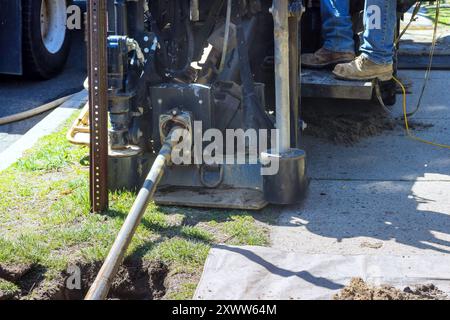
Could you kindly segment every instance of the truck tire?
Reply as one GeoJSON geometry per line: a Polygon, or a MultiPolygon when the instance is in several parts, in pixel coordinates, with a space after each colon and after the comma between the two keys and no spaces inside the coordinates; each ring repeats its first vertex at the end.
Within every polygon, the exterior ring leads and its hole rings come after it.
{"type": "Polygon", "coordinates": [[[65,64],[70,50],[70,34],[66,28],[67,14],[67,6],[69,1],[65,0],[22,0],[23,29],[23,58],[24,74],[30,78],[48,79],[54,76],[61,71],[65,64]]]}

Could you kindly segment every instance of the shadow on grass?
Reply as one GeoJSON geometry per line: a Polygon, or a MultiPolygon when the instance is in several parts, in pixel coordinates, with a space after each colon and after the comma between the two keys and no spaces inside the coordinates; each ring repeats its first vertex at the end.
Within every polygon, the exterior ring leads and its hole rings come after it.
{"type": "MultiPolygon", "coordinates": [[[[178,239],[193,243],[191,245],[205,245],[209,247],[221,241],[217,241],[217,233],[223,233],[230,236],[224,241],[227,242],[232,239],[245,244],[250,243],[254,241],[261,244],[267,240],[263,241],[264,236],[259,235],[254,236],[253,232],[260,232],[252,223],[247,223],[246,218],[253,219],[265,224],[275,224],[279,213],[279,209],[276,211],[271,207],[260,212],[252,212],[233,210],[214,210],[173,207],[162,207],[156,206],[155,211],[163,214],[167,217],[178,215],[182,217],[181,222],[175,225],[167,222],[153,221],[148,217],[144,216],[140,224],[146,229],[158,235],[158,238],[146,241],[142,244],[136,247],[130,255],[138,257],[144,256],[165,242],[178,239]],[[218,230],[205,230],[199,226],[205,223],[215,223],[222,225],[217,227],[218,230]],[[231,223],[231,230],[221,230],[227,223],[231,223]],[[241,230],[243,234],[243,239],[239,238],[241,230]],[[229,232],[231,235],[226,234],[229,232]]],[[[117,218],[124,221],[128,213],[118,210],[109,210],[105,215],[111,218],[117,218]]]]}

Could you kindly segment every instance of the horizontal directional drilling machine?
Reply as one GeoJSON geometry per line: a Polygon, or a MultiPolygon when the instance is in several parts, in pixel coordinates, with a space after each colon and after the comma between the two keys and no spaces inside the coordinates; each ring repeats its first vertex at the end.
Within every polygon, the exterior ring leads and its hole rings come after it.
{"type": "MultiPolygon", "coordinates": [[[[334,80],[330,71],[300,70],[300,56],[302,52],[312,52],[322,45],[319,1],[277,0],[88,0],[88,7],[89,117],[90,131],[91,199],[93,212],[99,212],[108,208],[108,191],[122,189],[141,190],[93,286],[86,299],[103,299],[148,204],[152,200],[159,204],[214,208],[258,210],[269,204],[286,205],[300,202],[307,188],[306,154],[301,148],[301,88],[304,96],[372,100],[376,91],[387,104],[393,104],[395,97],[395,87],[390,81],[384,84],[334,80]]],[[[364,1],[351,1],[356,26],[362,26],[360,22],[364,1]]],[[[412,4],[408,1],[399,1],[399,15],[412,4]]],[[[355,40],[361,31],[355,26],[355,40]]]]}

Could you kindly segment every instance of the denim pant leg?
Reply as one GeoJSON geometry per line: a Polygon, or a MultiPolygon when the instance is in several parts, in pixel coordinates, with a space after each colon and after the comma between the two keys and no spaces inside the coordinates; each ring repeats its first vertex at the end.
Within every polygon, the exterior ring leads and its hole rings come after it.
{"type": "Polygon", "coordinates": [[[360,50],[365,55],[372,61],[379,64],[389,64],[393,62],[394,46],[394,41],[397,18],[396,14],[397,2],[396,0],[366,0],[365,5],[364,24],[365,30],[363,36],[363,41],[360,50]]]}
{"type": "Polygon", "coordinates": [[[324,47],[329,50],[336,52],[355,52],[354,44],[352,24],[350,13],[350,0],[321,0],[322,27],[324,40],[324,47]]]}

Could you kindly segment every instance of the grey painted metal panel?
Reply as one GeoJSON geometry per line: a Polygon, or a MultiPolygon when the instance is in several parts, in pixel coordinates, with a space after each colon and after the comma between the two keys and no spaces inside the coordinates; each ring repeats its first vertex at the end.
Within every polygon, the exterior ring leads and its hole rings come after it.
{"type": "Polygon", "coordinates": [[[330,98],[347,99],[353,99],[370,100],[372,97],[373,87],[372,82],[358,81],[345,81],[336,79],[329,70],[322,70],[302,69],[301,82],[302,80],[302,96],[305,97],[330,98]]]}
{"type": "Polygon", "coordinates": [[[0,73],[11,74],[22,74],[22,25],[21,4],[21,0],[0,0],[0,73]]]}

